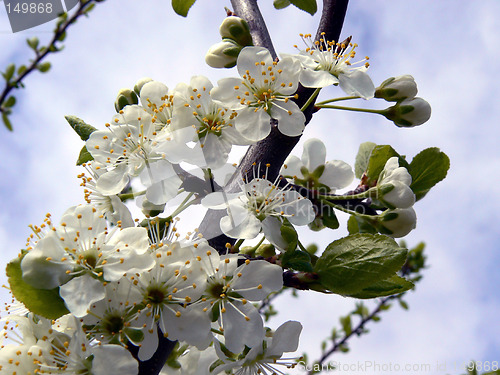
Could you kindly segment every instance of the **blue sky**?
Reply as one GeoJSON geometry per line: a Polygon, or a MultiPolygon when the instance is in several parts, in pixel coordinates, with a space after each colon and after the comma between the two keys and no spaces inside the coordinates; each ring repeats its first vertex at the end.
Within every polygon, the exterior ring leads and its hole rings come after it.
{"type": "MultiPolygon", "coordinates": [[[[493,0],[474,2],[451,0],[395,1],[359,0],[350,4],[342,36],[352,35],[359,46],[359,56],[370,55],[370,73],[376,85],[392,75],[413,74],[419,86],[419,94],[432,104],[432,119],[422,127],[400,130],[384,119],[362,114],[329,112],[317,114],[305,132],[305,137],[321,137],[328,146],[328,158],[353,163],[359,143],[366,141],[392,145],[401,153],[411,158],[424,148],[438,146],[451,157],[449,177],[416,205],[419,226],[406,239],[410,246],[426,240],[429,268],[416,291],[408,296],[410,310],[406,312],[395,307],[383,316],[382,322],[372,325],[370,334],[360,339],[352,339],[352,352],[332,359],[345,363],[372,361],[379,363],[433,363],[432,370],[424,374],[461,373],[460,365],[471,359],[486,361],[500,360],[500,327],[497,323],[500,300],[499,286],[500,236],[498,229],[500,198],[495,193],[500,174],[499,127],[500,26],[496,23],[500,8],[500,2],[493,0]]],[[[67,208],[84,200],[76,175],[81,171],[73,165],[82,143],[65,122],[64,115],[75,115],[100,128],[112,118],[114,97],[120,88],[133,86],[137,79],[147,75],[172,87],[179,82],[188,82],[193,74],[204,74],[214,81],[237,73],[211,69],[203,64],[205,51],[219,39],[217,28],[224,14],[223,6],[204,0],[198,0],[187,19],[175,16],[168,1],[144,0],[99,3],[90,18],[81,20],[69,31],[65,51],[50,58],[53,68],[48,75],[34,74],[26,80],[27,89],[15,93],[18,100],[12,120],[15,130],[13,134],[0,127],[0,244],[2,265],[15,256],[29,234],[27,224],[39,224],[50,211],[56,221],[67,208]]],[[[273,325],[289,319],[299,320],[305,325],[300,348],[316,353],[329,325],[352,307],[352,301],[341,297],[318,295],[306,292],[299,301],[286,299],[277,305],[280,312],[273,325]]],[[[299,33],[314,33],[318,16],[312,17],[291,8],[278,12],[272,9],[271,0],[261,1],[265,19],[276,20],[268,24],[277,51],[292,53],[294,44],[300,44],[299,33]]],[[[49,40],[52,25],[44,25],[29,31],[12,35],[4,10],[0,9],[0,63],[2,69],[10,62],[24,63],[31,57],[24,40],[36,34],[43,41],[49,40]]],[[[315,234],[314,241],[326,246],[344,231],[315,234]]],[[[322,95],[339,95],[333,88],[322,95]]]]}

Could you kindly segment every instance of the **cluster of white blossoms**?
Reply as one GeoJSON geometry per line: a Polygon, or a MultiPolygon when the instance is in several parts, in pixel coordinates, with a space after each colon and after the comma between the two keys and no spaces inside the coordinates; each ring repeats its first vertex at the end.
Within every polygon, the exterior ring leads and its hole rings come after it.
{"type": "MultiPolygon", "coordinates": [[[[205,76],[194,76],[189,83],[180,83],[172,90],[162,83],[147,79],[139,81],[128,105],[117,104],[117,113],[103,130],[92,131],[85,144],[89,156],[83,165],[86,171],[80,175],[86,203],[67,209],[57,225],[48,214],[42,226],[36,227],[18,261],[23,284],[62,301],[63,310],[54,321],[44,317],[45,308],[12,309],[0,318],[4,327],[0,351],[0,373],[5,374],[27,374],[134,375],[138,373],[139,361],[148,361],[157,350],[162,337],[182,343],[185,352],[179,357],[186,374],[198,373],[269,374],[284,373],[275,366],[293,367],[296,361],[281,358],[284,352],[295,352],[302,327],[299,322],[287,321],[274,332],[264,326],[259,307],[270,294],[280,292],[283,287],[283,269],[278,257],[291,246],[284,233],[287,229],[310,224],[318,216],[315,204],[298,189],[299,185],[331,195],[351,184],[354,174],[350,165],[338,160],[326,162],[326,147],[319,139],[305,141],[302,159],[292,156],[287,159],[279,177],[268,177],[268,165],[255,165],[253,172],[238,171],[242,176],[226,176],[220,180],[214,177],[224,175],[233,145],[252,145],[266,138],[274,127],[285,136],[294,137],[304,134],[306,120],[303,110],[296,103],[299,85],[318,89],[305,107],[311,103],[320,88],[337,84],[352,98],[373,99],[376,89],[366,72],[367,62],[351,63],[357,45],[324,41],[311,42],[310,36],[304,36],[307,49],[275,61],[267,49],[253,46],[242,48],[236,61],[239,78],[223,78],[215,87],[205,76]],[[214,249],[197,229],[182,236],[177,230],[175,216],[194,204],[221,211],[220,231],[230,239],[225,249],[214,249]],[[246,239],[274,246],[271,256],[265,259],[244,255],[238,251],[246,239]],[[130,199],[144,212],[144,220],[135,219],[126,203],[130,199]],[[195,167],[202,170],[202,177],[190,172],[195,167]],[[198,359],[207,365],[196,370],[198,359]],[[172,202],[181,202],[172,212],[172,202]]],[[[410,188],[411,178],[396,158],[390,158],[381,174],[376,188],[387,209],[384,225],[396,238],[403,233],[393,225],[393,214],[411,213],[415,197],[410,188]]],[[[166,366],[162,374],[179,373],[166,366]]],[[[120,102],[127,101],[127,93],[120,93],[120,102]]]]}

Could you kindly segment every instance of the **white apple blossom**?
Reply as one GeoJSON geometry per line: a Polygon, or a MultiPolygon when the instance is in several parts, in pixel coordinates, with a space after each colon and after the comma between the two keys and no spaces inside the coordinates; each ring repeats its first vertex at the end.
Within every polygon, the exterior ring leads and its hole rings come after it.
{"type": "Polygon", "coordinates": [[[386,163],[383,170],[380,175],[377,184],[378,191],[377,198],[389,208],[410,208],[415,202],[415,195],[410,187],[412,180],[411,176],[406,168],[399,166],[399,162],[397,157],[391,157],[386,163]]]}
{"type": "Polygon", "coordinates": [[[322,38],[318,41],[313,41],[311,34],[301,35],[302,39],[306,45],[306,49],[301,51],[296,57],[300,60],[304,68],[300,75],[300,83],[306,87],[311,87],[322,88],[331,85],[338,85],[349,95],[358,96],[365,99],[373,98],[375,90],[374,84],[366,72],[369,65],[367,61],[368,57],[362,60],[352,63],[351,60],[355,57],[357,44],[350,43],[350,37],[345,41],[341,43],[336,43],[332,41],[328,41],[322,38]]]}
{"type": "Polygon", "coordinates": [[[295,184],[299,184],[309,188],[309,189],[322,190],[326,189],[329,193],[335,193],[335,191],[346,187],[353,181],[354,175],[351,166],[341,160],[336,160],[325,162],[326,158],[326,148],[323,142],[315,137],[304,142],[302,158],[291,155],[285,161],[281,171],[282,176],[295,180],[295,184]]]}
{"type": "Polygon", "coordinates": [[[145,306],[141,313],[140,321],[144,324],[145,340],[140,344],[139,356],[141,360],[149,359],[156,350],[158,343],[157,324],[166,338],[173,340],[182,340],[203,350],[211,343],[210,322],[207,316],[199,309],[192,308],[192,304],[200,298],[205,288],[206,282],[206,274],[201,265],[201,259],[193,254],[194,244],[182,244],[176,241],[168,245],[158,246],[155,252],[156,264],[151,270],[129,277],[142,296],[145,306]]]}
{"type": "Polygon", "coordinates": [[[193,152],[203,153],[206,164],[206,167],[215,169],[224,165],[228,159],[228,155],[233,145],[247,145],[251,142],[243,137],[235,128],[234,124],[236,112],[228,109],[213,101],[210,92],[213,87],[212,83],[204,76],[193,76],[189,85],[182,83],[177,85],[175,89],[174,106],[175,113],[170,126],[175,135],[176,131],[188,127],[195,128],[194,139],[187,139],[196,143],[196,148],[201,148],[201,150],[193,150],[193,152]]]}
{"type": "Polygon", "coordinates": [[[249,261],[245,260],[242,265],[238,266],[239,256],[230,254],[221,256],[207,245],[200,245],[197,249],[208,275],[208,280],[200,304],[205,311],[209,313],[217,329],[223,333],[226,347],[235,354],[241,352],[245,346],[253,347],[262,341],[263,333],[263,324],[261,315],[252,303],[261,301],[271,293],[281,290],[283,285],[282,268],[262,260],[249,261]]]}
{"type": "Polygon", "coordinates": [[[274,332],[268,332],[260,344],[252,348],[243,356],[238,357],[238,359],[228,358],[223,352],[217,342],[215,346],[219,358],[223,360],[224,364],[216,367],[214,373],[221,373],[228,370],[233,369],[232,375],[267,375],[284,374],[283,370],[278,370],[277,366],[282,366],[288,369],[294,368],[297,364],[296,360],[290,358],[280,359],[285,352],[293,352],[297,350],[302,326],[298,321],[288,321],[283,324],[274,332]]]}
{"type": "Polygon", "coordinates": [[[220,227],[223,233],[232,238],[249,239],[255,238],[266,227],[275,227],[284,218],[294,225],[305,225],[314,220],[315,214],[311,201],[303,197],[294,190],[289,189],[288,184],[283,187],[278,187],[278,180],[273,183],[264,178],[254,178],[249,182],[239,181],[239,192],[234,193],[216,192],[209,194],[201,202],[206,207],[216,209],[227,209],[228,215],[220,219],[220,227]]]}
{"type": "Polygon", "coordinates": [[[92,303],[105,297],[103,281],[118,281],[126,272],[142,272],[151,268],[154,264],[154,260],[145,252],[150,248],[146,228],[123,228],[115,227],[108,230],[106,221],[94,206],[86,205],[69,208],[64,214],[58,227],[54,227],[49,219],[47,223],[51,230],[30,249],[21,262],[21,267],[24,280],[37,288],[50,289],[60,286],[60,294],[69,309],[76,317],[83,317],[92,303]]]}
{"type": "Polygon", "coordinates": [[[130,227],[135,225],[130,211],[117,195],[104,195],[96,188],[96,181],[98,180],[99,176],[106,172],[104,165],[101,164],[95,161],[83,164],[89,175],[88,177],[84,172],[77,176],[82,179],[81,187],[82,185],[84,188],[84,198],[87,203],[97,208],[104,215],[107,220],[116,225],[120,225],[122,227],[130,227]]]}
{"type": "Polygon", "coordinates": [[[147,197],[152,202],[158,204],[164,203],[177,195],[178,189],[182,182],[175,172],[168,158],[176,153],[175,148],[168,155],[158,147],[163,146],[170,134],[163,132],[157,132],[152,116],[140,105],[127,106],[114,117],[113,125],[107,124],[107,130],[93,131],[86,143],[87,148],[96,161],[106,166],[106,171],[100,175],[96,183],[96,187],[103,195],[112,195],[120,193],[126,186],[130,178],[140,176],[142,183],[148,187],[147,197]]]}
{"type": "Polygon", "coordinates": [[[152,121],[155,125],[155,130],[159,131],[170,124],[173,112],[173,102],[174,94],[170,92],[167,86],[160,82],[151,80],[147,82],[140,87],[140,99],[142,107],[152,116],[152,121]]]}
{"type": "Polygon", "coordinates": [[[245,47],[239,54],[237,62],[237,69],[242,78],[227,78],[221,79],[211,93],[212,97],[231,109],[237,110],[238,114],[235,120],[236,129],[245,137],[254,142],[261,140],[268,136],[271,130],[271,118],[278,121],[278,130],[286,136],[297,136],[301,135],[305,126],[305,117],[296,103],[292,99],[298,87],[298,77],[300,73],[300,63],[290,57],[286,57],[277,62],[273,60],[269,51],[262,47],[245,47]]]}

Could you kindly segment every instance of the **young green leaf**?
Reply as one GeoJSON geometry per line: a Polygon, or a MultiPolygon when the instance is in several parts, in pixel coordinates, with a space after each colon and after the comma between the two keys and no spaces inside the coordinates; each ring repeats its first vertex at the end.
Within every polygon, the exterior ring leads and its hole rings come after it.
{"type": "Polygon", "coordinates": [[[7,113],[3,112],[2,115],[2,119],[5,125],[9,131],[13,131],[13,128],[9,118],[8,117],[7,113]]]}
{"type": "Polygon", "coordinates": [[[9,82],[13,76],[15,72],[16,66],[12,63],[7,66],[5,73],[2,73],[3,76],[7,82],[9,82]]]}
{"type": "Polygon", "coordinates": [[[69,312],[65,306],[64,301],[59,294],[59,288],[49,290],[37,289],[22,280],[21,259],[23,258],[17,258],[9,263],[6,270],[11,291],[16,299],[23,303],[31,312],[42,316],[49,319],[56,319],[69,312]]]}
{"type": "Polygon", "coordinates": [[[172,0],[172,6],[175,12],[180,15],[184,17],[186,17],[190,9],[195,2],[197,0],[172,0]]]}
{"type": "Polygon", "coordinates": [[[405,262],[408,250],[400,247],[392,238],[382,235],[362,234],[353,234],[330,243],[315,264],[314,270],[319,276],[319,283],[334,293],[345,295],[353,295],[374,284],[384,280],[391,276],[402,267],[405,262]]]}
{"type": "Polygon", "coordinates": [[[387,145],[379,145],[374,147],[371,153],[367,169],[367,174],[368,178],[372,181],[376,181],[384,168],[386,163],[390,158],[395,156],[399,158],[399,166],[408,168],[408,164],[404,157],[398,154],[391,146],[387,145]]]}
{"type": "Polygon", "coordinates": [[[365,142],[360,144],[358,152],[355,161],[355,174],[356,178],[360,179],[365,171],[367,170],[370,157],[373,150],[377,145],[372,142],[365,142]]]}
{"type": "Polygon", "coordinates": [[[81,119],[75,116],[65,116],[65,118],[70,125],[80,137],[83,141],[85,141],[89,138],[91,133],[98,129],[86,123],[81,119]]]}
{"type": "Polygon", "coordinates": [[[283,9],[287,7],[291,4],[290,1],[291,0],[274,0],[273,3],[275,9],[283,9]]]}
{"type": "Polygon", "coordinates": [[[14,106],[16,102],[16,98],[13,96],[11,96],[5,101],[4,106],[4,107],[9,108],[13,107],[14,106]]]}
{"type": "Polygon", "coordinates": [[[316,0],[290,0],[290,3],[297,7],[298,8],[312,15],[316,14],[317,8],[317,4],[316,0]]]}
{"type": "Polygon", "coordinates": [[[447,155],[438,148],[429,148],[422,151],[417,155],[413,159],[409,166],[409,172],[412,177],[412,181],[411,188],[415,194],[417,200],[423,198],[431,188],[446,177],[450,165],[450,161],[447,155]]]}

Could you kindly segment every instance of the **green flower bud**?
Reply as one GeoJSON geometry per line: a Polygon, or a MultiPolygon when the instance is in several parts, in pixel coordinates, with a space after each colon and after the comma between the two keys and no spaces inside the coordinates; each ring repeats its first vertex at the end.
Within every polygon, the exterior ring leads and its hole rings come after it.
{"type": "Polygon", "coordinates": [[[253,45],[251,36],[248,24],[245,20],[239,17],[234,16],[230,16],[225,18],[221,25],[219,29],[220,34],[223,39],[230,39],[234,41],[241,46],[248,46],[253,45]]]}
{"type": "Polygon", "coordinates": [[[271,244],[264,244],[259,246],[255,253],[257,256],[261,256],[265,258],[269,258],[276,255],[275,248],[275,246],[271,244]]]}
{"type": "Polygon", "coordinates": [[[230,68],[236,65],[237,58],[242,47],[232,40],[228,39],[224,39],[223,41],[216,44],[211,47],[208,51],[205,57],[205,60],[208,65],[214,68],[230,68]]]}
{"type": "Polygon", "coordinates": [[[414,79],[411,75],[402,75],[404,76],[392,77],[384,81],[375,91],[375,98],[381,98],[387,101],[395,101],[397,102],[414,98],[418,92],[416,83],[414,79]]]}
{"type": "Polygon", "coordinates": [[[431,113],[431,108],[428,102],[421,98],[417,97],[410,100],[405,100],[393,106],[388,108],[382,113],[385,117],[394,122],[397,127],[413,127],[424,123],[429,120],[431,113]]]}
{"type": "Polygon", "coordinates": [[[138,98],[135,92],[129,89],[121,89],[118,94],[115,103],[115,110],[118,112],[124,108],[125,106],[134,104],[138,104],[138,98]]]}
{"type": "Polygon", "coordinates": [[[134,87],[134,92],[138,95],[140,95],[140,92],[143,86],[147,83],[153,81],[152,79],[148,77],[144,77],[137,81],[134,87]]]}

